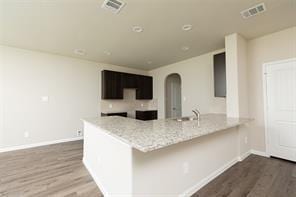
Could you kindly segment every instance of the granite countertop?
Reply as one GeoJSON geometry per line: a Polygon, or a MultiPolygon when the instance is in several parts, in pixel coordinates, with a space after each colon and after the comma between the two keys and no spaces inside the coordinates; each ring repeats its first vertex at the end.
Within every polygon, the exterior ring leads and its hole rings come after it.
{"type": "Polygon", "coordinates": [[[110,117],[92,118],[82,119],[84,121],[102,129],[103,131],[125,143],[138,150],[144,152],[148,152],[186,141],[203,136],[241,125],[250,121],[250,119],[227,118],[226,115],[216,114],[208,114],[204,115],[201,115],[200,121],[195,120],[191,121],[179,122],[173,119],[162,119],[150,121],[142,121],[129,118],[114,116],[110,117]]]}

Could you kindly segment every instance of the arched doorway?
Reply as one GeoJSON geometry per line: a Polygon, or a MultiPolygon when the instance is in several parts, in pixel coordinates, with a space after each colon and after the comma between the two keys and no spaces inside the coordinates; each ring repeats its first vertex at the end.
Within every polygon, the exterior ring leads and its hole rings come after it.
{"type": "Polygon", "coordinates": [[[181,117],[182,115],[182,108],[181,89],[181,76],[178,74],[175,73],[173,74],[168,75],[165,81],[165,114],[166,118],[172,118],[181,117]]]}

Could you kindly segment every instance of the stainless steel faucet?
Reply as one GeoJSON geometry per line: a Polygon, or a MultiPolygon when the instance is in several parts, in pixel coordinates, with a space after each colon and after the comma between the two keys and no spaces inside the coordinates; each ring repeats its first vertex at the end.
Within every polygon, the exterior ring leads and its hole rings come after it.
{"type": "Polygon", "coordinates": [[[200,116],[201,114],[199,110],[195,109],[196,110],[192,110],[192,111],[195,115],[198,121],[199,119],[200,121],[200,116]]]}

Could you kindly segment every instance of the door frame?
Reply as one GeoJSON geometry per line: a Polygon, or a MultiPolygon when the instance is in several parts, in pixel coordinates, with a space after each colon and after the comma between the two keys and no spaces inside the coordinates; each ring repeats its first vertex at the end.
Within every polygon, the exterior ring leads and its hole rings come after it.
{"type": "Polygon", "coordinates": [[[180,73],[174,72],[172,73],[170,73],[165,76],[164,83],[164,117],[167,118],[167,81],[168,77],[175,74],[179,76],[180,80],[180,96],[181,102],[180,100],[181,104],[181,116],[183,116],[183,109],[182,94],[183,94],[182,91],[183,90],[182,85],[183,85],[182,76],[180,73]]]}
{"type": "Polygon", "coordinates": [[[291,62],[296,61],[296,58],[288,58],[290,59],[286,59],[277,61],[263,63],[263,70],[262,74],[263,78],[263,90],[264,108],[264,118],[265,136],[265,140],[266,156],[270,157],[271,156],[270,147],[270,137],[268,127],[268,112],[267,97],[268,99],[267,92],[267,75],[266,77],[267,67],[268,67],[272,65],[283,63],[291,62]]]}

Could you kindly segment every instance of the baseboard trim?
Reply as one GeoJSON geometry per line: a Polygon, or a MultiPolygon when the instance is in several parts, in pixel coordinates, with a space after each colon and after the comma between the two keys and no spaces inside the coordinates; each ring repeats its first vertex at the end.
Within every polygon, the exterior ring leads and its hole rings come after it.
{"type": "Polygon", "coordinates": [[[255,150],[251,150],[251,154],[252,154],[264,157],[270,157],[270,155],[269,155],[265,152],[255,150]]]}
{"type": "Polygon", "coordinates": [[[246,158],[252,154],[250,149],[249,151],[248,151],[240,156],[238,157],[238,161],[241,162],[246,159],[246,158]]]}
{"type": "Polygon", "coordinates": [[[87,162],[85,158],[86,157],[83,157],[83,161],[82,159],[84,165],[95,182],[97,186],[98,186],[104,197],[108,197],[109,196],[106,190],[103,186],[103,185],[97,176],[95,176],[95,174],[92,169],[90,165],[87,162]]]}
{"type": "Polygon", "coordinates": [[[38,147],[43,146],[49,145],[62,143],[81,140],[84,138],[82,137],[77,137],[75,138],[70,138],[58,140],[42,142],[38,143],[30,144],[26,145],[14,146],[10,147],[0,148],[0,153],[9,152],[13,151],[26,149],[38,147]]]}
{"type": "MultiPolygon", "coordinates": [[[[186,191],[179,195],[179,197],[186,197],[191,196],[198,191],[203,187],[216,178],[227,170],[231,167],[237,163],[242,161],[250,155],[253,154],[254,151],[253,150],[249,150],[251,151],[248,151],[242,155],[234,159],[227,163],[223,166],[212,173],[208,176],[203,179],[193,186],[186,190],[186,191]]],[[[105,196],[109,196],[106,190],[104,189],[103,185],[99,179],[99,178],[95,176],[92,169],[88,163],[87,162],[85,158],[83,158],[83,163],[86,168],[91,175],[97,185],[103,194],[105,196]]],[[[256,151],[254,152],[256,153],[261,153],[257,151],[256,151]]]]}
{"type": "Polygon", "coordinates": [[[196,184],[190,188],[186,190],[183,194],[179,195],[179,197],[186,197],[191,196],[198,191],[203,187],[208,184],[208,183],[216,178],[231,167],[238,162],[239,162],[239,157],[232,160],[217,170],[212,173],[208,176],[200,181],[196,184]]]}

